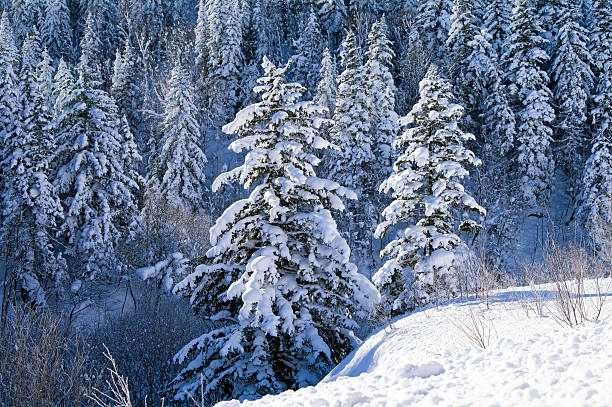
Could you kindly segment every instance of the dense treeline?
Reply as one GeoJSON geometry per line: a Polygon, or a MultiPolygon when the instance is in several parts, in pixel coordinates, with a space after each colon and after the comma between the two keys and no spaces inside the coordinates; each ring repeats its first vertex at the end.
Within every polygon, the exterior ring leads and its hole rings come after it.
{"type": "Polygon", "coordinates": [[[607,252],[612,218],[612,6],[608,0],[531,1],[475,0],[6,0],[0,2],[0,169],[2,264],[2,320],[12,304],[23,302],[33,307],[57,307],[81,299],[89,286],[135,275],[158,282],[156,286],[188,297],[199,316],[214,320],[218,327],[189,343],[175,358],[180,362],[191,360],[171,385],[179,398],[200,387],[200,373],[206,376],[205,396],[211,401],[233,397],[254,397],[316,382],[356,345],[356,319],[375,310],[391,316],[460,293],[462,283],[458,271],[462,260],[477,251],[497,268],[497,278],[512,271],[516,261],[512,255],[531,219],[547,217],[561,195],[568,202],[557,220],[586,234],[595,252],[607,252]],[[206,238],[210,218],[218,219],[206,238]]]}

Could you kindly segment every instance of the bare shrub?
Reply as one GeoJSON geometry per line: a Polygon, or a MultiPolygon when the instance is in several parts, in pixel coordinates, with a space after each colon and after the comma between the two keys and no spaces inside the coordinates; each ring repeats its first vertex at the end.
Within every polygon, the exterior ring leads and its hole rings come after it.
{"type": "Polygon", "coordinates": [[[524,296],[520,299],[520,303],[529,318],[530,311],[531,312],[540,317],[544,315],[545,299],[541,291],[538,287],[541,284],[545,283],[547,280],[547,274],[545,270],[545,266],[543,264],[532,262],[533,263],[526,264],[522,267],[524,283],[528,285],[530,289],[529,296],[524,296]]]}
{"type": "Polygon", "coordinates": [[[491,321],[486,319],[486,318],[481,311],[475,312],[473,306],[468,306],[468,315],[466,319],[456,318],[450,322],[462,333],[469,343],[479,348],[486,349],[489,347],[492,337],[498,335],[491,321]]]}
{"type": "Polygon", "coordinates": [[[459,280],[460,294],[467,298],[470,294],[474,294],[478,298],[484,299],[487,310],[490,306],[491,292],[500,287],[501,273],[493,267],[486,257],[484,250],[476,252],[471,252],[461,257],[460,261],[456,267],[457,279],[459,280]]]}
{"type": "MultiPolygon", "coordinates": [[[[165,295],[159,297],[151,291],[150,295],[144,295],[139,298],[139,306],[137,310],[122,315],[105,318],[105,322],[92,334],[90,353],[100,367],[108,361],[101,357],[108,350],[120,363],[122,374],[130,378],[130,384],[132,389],[131,402],[134,406],[145,406],[145,398],[155,405],[160,404],[166,394],[166,385],[174,379],[180,370],[180,366],[172,363],[172,359],[177,350],[185,345],[185,338],[194,338],[209,330],[211,326],[193,314],[184,301],[165,295]],[[155,303],[159,299],[157,309],[155,303]]],[[[181,405],[179,402],[172,405],[181,405]]]]}
{"type": "MultiPolygon", "coordinates": [[[[105,382],[108,391],[103,391],[95,387],[92,394],[88,396],[98,407],[134,407],[131,398],[128,378],[120,374],[118,365],[108,349],[105,346],[103,355],[111,365],[107,369],[110,378],[105,382]]],[[[191,402],[194,407],[204,407],[204,401],[203,396],[204,392],[203,381],[203,377],[201,377],[201,398],[200,402],[196,401],[193,395],[188,393],[191,402]]],[[[165,407],[165,401],[163,398],[160,402],[161,407],[165,407]]],[[[147,398],[145,396],[144,407],[148,406],[147,398]]]]}
{"type": "Polygon", "coordinates": [[[164,256],[177,251],[184,253],[187,257],[192,258],[202,257],[210,246],[209,232],[211,225],[210,217],[203,213],[193,213],[183,208],[175,207],[169,204],[162,198],[155,194],[149,193],[147,196],[141,220],[141,225],[144,243],[149,251],[153,249],[156,254],[164,256]],[[158,247],[150,247],[153,242],[158,247]]]}
{"type": "Polygon", "coordinates": [[[64,319],[45,311],[34,312],[20,308],[15,314],[0,338],[0,405],[8,407],[60,407],[64,406],[68,407],[83,406],[89,403],[86,395],[94,383],[96,375],[92,370],[81,338],[77,336],[68,337],[64,319]]]}
{"type": "Polygon", "coordinates": [[[602,288],[602,280],[605,273],[605,267],[595,256],[591,255],[583,245],[571,245],[563,248],[553,241],[549,241],[546,248],[545,259],[546,273],[550,276],[550,280],[555,286],[555,298],[550,310],[554,319],[562,325],[573,327],[587,321],[593,321],[600,318],[607,296],[607,291],[602,288]],[[596,291],[589,300],[586,293],[585,281],[589,279],[593,280],[596,291]]]}

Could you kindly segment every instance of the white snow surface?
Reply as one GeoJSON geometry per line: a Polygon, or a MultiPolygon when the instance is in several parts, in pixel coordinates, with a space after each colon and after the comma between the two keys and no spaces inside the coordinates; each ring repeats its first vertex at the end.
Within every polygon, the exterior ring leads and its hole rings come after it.
{"type": "MultiPolygon", "coordinates": [[[[585,323],[575,328],[563,326],[554,320],[553,286],[542,286],[539,291],[545,298],[543,316],[537,316],[532,309],[527,317],[526,308],[534,302],[529,288],[512,288],[495,292],[489,309],[480,301],[455,301],[437,309],[431,308],[415,312],[399,319],[372,335],[317,385],[252,401],[228,401],[220,403],[216,407],[302,406],[306,407],[445,406],[612,406],[612,298],[608,298],[600,321],[585,323]],[[476,347],[459,328],[462,323],[469,323],[471,312],[492,331],[487,349],[476,347]]],[[[603,284],[608,294],[612,295],[612,279],[606,279],[603,284]]]]}

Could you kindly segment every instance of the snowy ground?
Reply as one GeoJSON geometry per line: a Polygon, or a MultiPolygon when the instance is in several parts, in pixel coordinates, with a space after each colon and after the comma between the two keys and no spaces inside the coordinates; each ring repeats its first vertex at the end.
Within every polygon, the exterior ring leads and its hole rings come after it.
{"type": "MultiPolygon", "coordinates": [[[[237,401],[221,402],[218,407],[306,406],[310,407],[393,406],[612,406],[612,297],[605,303],[601,321],[585,323],[576,328],[562,326],[551,316],[554,311],[552,286],[542,286],[539,293],[547,297],[542,317],[535,314],[532,294],[529,289],[517,288],[496,292],[489,310],[479,302],[455,302],[437,309],[427,309],[402,318],[376,333],[316,386],[288,392],[241,404],[237,401]],[[470,323],[472,314],[490,335],[486,349],[478,348],[460,329],[470,323]]],[[[612,280],[606,279],[604,286],[612,296],[612,280]]]]}

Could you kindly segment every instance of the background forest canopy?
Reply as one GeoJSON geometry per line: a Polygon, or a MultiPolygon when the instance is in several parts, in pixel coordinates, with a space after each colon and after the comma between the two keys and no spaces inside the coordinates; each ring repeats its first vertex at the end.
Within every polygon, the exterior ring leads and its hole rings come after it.
{"type": "MultiPolygon", "coordinates": [[[[237,397],[250,398],[315,383],[360,342],[354,334],[375,313],[388,317],[462,294],[475,279],[474,260],[487,265],[498,285],[517,277],[523,263],[541,260],[549,242],[583,241],[594,253],[609,258],[612,215],[612,7],[609,0],[399,0],[0,0],[0,149],[2,330],[16,304],[59,310],[92,303],[102,286],[146,279],[155,290],[187,297],[196,315],[211,324],[174,356],[182,367],[168,387],[180,399],[199,388],[201,373],[208,379],[204,391],[208,402],[237,397]]],[[[156,295],[155,312],[163,301],[156,295]]]]}

